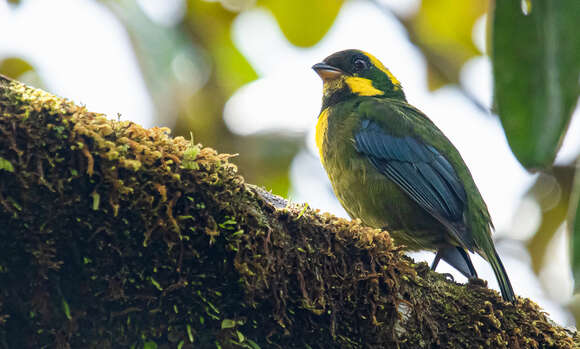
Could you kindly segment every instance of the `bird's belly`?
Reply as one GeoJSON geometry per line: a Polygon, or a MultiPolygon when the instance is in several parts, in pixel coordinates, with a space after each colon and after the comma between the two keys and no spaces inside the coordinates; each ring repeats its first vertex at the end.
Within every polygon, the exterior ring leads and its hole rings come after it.
{"type": "Polygon", "coordinates": [[[359,218],[366,225],[376,228],[386,229],[398,244],[402,244],[413,250],[422,249],[434,249],[440,246],[448,244],[446,228],[405,194],[397,185],[375,169],[367,159],[362,157],[345,161],[332,163],[326,165],[337,167],[327,172],[335,174],[329,175],[335,194],[349,215],[353,218],[359,218]]]}

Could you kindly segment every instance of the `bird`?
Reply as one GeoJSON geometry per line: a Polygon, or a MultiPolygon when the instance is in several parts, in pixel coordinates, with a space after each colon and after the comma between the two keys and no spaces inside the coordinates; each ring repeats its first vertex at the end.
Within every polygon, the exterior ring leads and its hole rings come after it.
{"type": "Polygon", "coordinates": [[[409,250],[430,250],[436,253],[430,269],[435,270],[440,260],[444,260],[468,278],[478,277],[468,252],[478,253],[491,265],[498,282],[503,300],[515,303],[515,295],[506,271],[496,250],[491,235],[493,226],[489,212],[468,168],[457,149],[436,125],[420,110],[408,103],[400,82],[375,56],[360,50],[350,49],[334,53],[312,67],[323,81],[322,108],[317,120],[315,136],[322,164],[328,175],[335,195],[350,217],[360,219],[364,225],[387,230],[395,241],[409,250]]]}

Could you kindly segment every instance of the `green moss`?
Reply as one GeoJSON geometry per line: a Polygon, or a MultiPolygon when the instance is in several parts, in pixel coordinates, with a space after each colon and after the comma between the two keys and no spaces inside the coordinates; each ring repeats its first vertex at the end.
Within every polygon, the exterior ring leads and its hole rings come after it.
{"type": "Polygon", "coordinates": [[[196,161],[198,155],[201,149],[201,145],[195,144],[193,138],[193,134],[191,134],[191,140],[189,145],[183,153],[182,161],[181,165],[183,169],[190,170],[195,170],[200,169],[196,161]]]}
{"type": "Polygon", "coordinates": [[[476,281],[462,288],[407,258],[386,233],[310,209],[307,205],[294,205],[246,184],[226,155],[178,137],[172,139],[167,128],[144,129],[129,121],[113,121],[47,93],[0,79],[0,157],[19,171],[0,170],[0,343],[0,347],[55,347],[110,348],[114,347],[247,348],[322,348],[435,347],[443,343],[458,347],[522,347],[543,345],[566,348],[575,344],[568,332],[552,325],[536,304],[521,299],[516,307],[502,302],[498,295],[476,281]]]}
{"type": "Polygon", "coordinates": [[[10,172],[14,172],[14,168],[11,162],[1,157],[0,158],[0,170],[2,170],[10,172]]]}
{"type": "Polygon", "coordinates": [[[63,297],[62,302],[62,308],[66,317],[68,320],[72,320],[72,318],[70,308],[68,303],[63,297]]]}

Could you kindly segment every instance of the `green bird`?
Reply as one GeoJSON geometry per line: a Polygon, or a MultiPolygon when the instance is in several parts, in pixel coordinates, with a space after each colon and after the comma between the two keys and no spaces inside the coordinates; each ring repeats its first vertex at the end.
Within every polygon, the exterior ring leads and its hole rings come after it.
{"type": "Polygon", "coordinates": [[[326,170],[337,198],[351,217],[360,219],[365,225],[388,230],[394,240],[412,250],[432,250],[437,252],[432,267],[434,271],[441,258],[469,278],[476,278],[477,274],[467,251],[476,252],[489,262],[498,281],[503,299],[514,303],[515,295],[504,267],[495,249],[491,236],[492,222],[486,205],[462,157],[450,141],[426,115],[408,103],[400,83],[382,63],[370,54],[359,50],[345,50],[333,54],[312,67],[323,80],[322,108],[316,127],[316,141],[323,166],[326,170]]]}

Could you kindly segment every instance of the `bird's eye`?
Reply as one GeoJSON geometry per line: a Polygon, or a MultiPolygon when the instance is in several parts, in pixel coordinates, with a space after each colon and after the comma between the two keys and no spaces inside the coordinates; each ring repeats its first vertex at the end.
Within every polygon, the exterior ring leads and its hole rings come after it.
{"type": "Polygon", "coordinates": [[[354,60],[353,65],[355,70],[357,71],[361,71],[367,68],[367,63],[364,59],[358,58],[354,60]]]}

